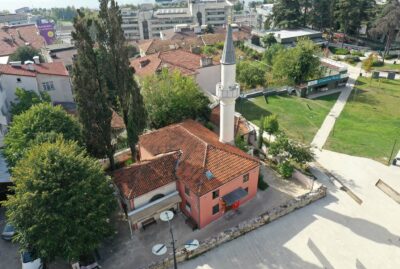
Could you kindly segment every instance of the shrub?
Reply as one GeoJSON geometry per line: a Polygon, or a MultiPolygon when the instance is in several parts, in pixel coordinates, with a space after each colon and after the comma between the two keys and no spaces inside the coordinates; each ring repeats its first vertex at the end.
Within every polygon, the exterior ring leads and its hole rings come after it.
{"type": "Polygon", "coordinates": [[[350,55],[346,55],[344,59],[347,63],[352,64],[353,64],[357,63],[361,61],[359,57],[357,56],[350,55]]]}
{"type": "Polygon", "coordinates": [[[374,60],[372,64],[373,67],[380,67],[384,66],[384,65],[383,61],[378,60],[374,60]]]}
{"type": "Polygon", "coordinates": [[[126,160],[124,164],[125,166],[129,166],[135,162],[132,160],[132,158],[131,158],[127,160],[126,160]]]}
{"type": "Polygon", "coordinates": [[[383,58],[386,60],[396,59],[398,56],[396,55],[387,55],[383,58]]]}
{"type": "Polygon", "coordinates": [[[331,52],[335,54],[336,55],[348,55],[350,53],[349,50],[348,50],[344,48],[340,48],[330,47],[331,52]]]}
{"type": "Polygon", "coordinates": [[[355,56],[364,57],[364,53],[360,51],[354,50],[352,50],[351,53],[351,55],[355,56]]]}
{"type": "Polygon", "coordinates": [[[215,47],[220,50],[222,50],[224,46],[224,42],[217,42],[216,44],[215,42],[215,47]]]}
{"type": "Polygon", "coordinates": [[[268,183],[267,183],[263,180],[263,176],[260,172],[258,179],[258,188],[261,190],[265,190],[269,187],[268,183]]]}
{"type": "Polygon", "coordinates": [[[287,179],[291,177],[293,173],[294,169],[293,165],[288,161],[284,161],[283,163],[278,164],[277,169],[278,169],[278,173],[282,175],[283,177],[287,179]]]}
{"type": "Polygon", "coordinates": [[[206,128],[212,131],[214,130],[214,127],[212,123],[210,122],[205,122],[204,125],[206,128]]]}

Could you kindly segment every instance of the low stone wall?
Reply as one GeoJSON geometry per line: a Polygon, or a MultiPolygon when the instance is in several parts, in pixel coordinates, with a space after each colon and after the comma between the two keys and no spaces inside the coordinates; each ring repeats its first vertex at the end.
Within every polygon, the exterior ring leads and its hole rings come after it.
{"type": "MultiPolygon", "coordinates": [[[[224,243],[228,242],[245,234],[271,222],[295,210],[303,207],[326,196],[326,187],[316,181],[313,191],[298,197],[292,199],[281,205],[250,220],[243,222],[236,226],[220,233],[201,242],[199,248],[188,253],[184,248],[179,248],[176,253],[177,262],[180,262],[194,258],[224,243]]],[[[172,255],[170,255],[162,261],[151,264],[144,268],[151,269],[163,269],[170,268],[173,264],[173,259],[172,255]]]]}

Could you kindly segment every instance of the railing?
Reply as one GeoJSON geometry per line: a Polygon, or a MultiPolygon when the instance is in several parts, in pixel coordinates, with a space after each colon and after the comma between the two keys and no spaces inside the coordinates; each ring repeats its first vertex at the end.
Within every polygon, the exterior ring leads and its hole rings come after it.
{"type": "Polygon", "coordinates": [[[218,83],[216,87],[216,96],[219,98],[235,98],[239,97],[240,93],[240,85],[237,83],[231,86],[226,89],[224,87],[221,83],[218,83]]]}

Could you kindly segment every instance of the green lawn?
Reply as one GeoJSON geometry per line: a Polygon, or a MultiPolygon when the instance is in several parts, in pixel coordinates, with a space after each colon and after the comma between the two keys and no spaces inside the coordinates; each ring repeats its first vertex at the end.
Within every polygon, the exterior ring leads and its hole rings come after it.
{"type": "Polygon", "coordinates": [[[267,105],[263,96],[244,101],[242,106],[239,101],[236,107],[236,111],[241,112],[243,116],[258,126],[262,115],[277,114],[281,130],[284,130],[288,136],[295,140],[308,144],[310,143],[333,105],[336,101],[339,93],[313,100],[292,96],[274,96],[268,98],[268,103],[267,105]]]}
{"type": "Polygon", "coordinates": [[[384,71],[388,70],[390,71],[391,70],[400,70],[400,65],[399,63],[397,64],[385,64],[384,66],[378,67],[373,67],[374,70],[379,70],[381,71],[386,70],[384,71]]]}
{"type": "Polygon", "coordinates": [[[382,79],[379,81],[366,78],[359,78],[358,83],[357,90],[353,92],[339,118],[334,129],[325,145],[327,149],[352,155],[367,157],[377,160],[386,164],[393,147],[395,138],[398,140],[395,150],[395,155],[400,148],[400,81],[382,79]]]}

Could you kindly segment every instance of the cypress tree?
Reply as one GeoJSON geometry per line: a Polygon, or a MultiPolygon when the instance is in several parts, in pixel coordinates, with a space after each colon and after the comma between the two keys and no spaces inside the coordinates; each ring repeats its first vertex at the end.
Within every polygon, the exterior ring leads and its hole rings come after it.
{"type": "MultiPolygon", "coordinates": [[[[78,111],[78,117],[83,127],[83,133],[87,149],[92,156],[100,158],[105,156],[109,157],[111,169],[115,166],[113,156],[114,152],[114,148],[111,142],[111,123],[112,113],[109,103],[107,83],[101,71],[99,60],[104,50],[101,46],[96,51],[94,48],[95,43],[91,35],[91,30],[95,23],[92,18],[86,18],[84,14],[78,10],[78,15],[74,20],[74,26],[75,30],[72,34],[78,53],[77,59],[74,63],[73,70],[73,82],[78,111]]],[[[100,33],[102,29],[98,29],[100,33]]]]}
{"type": "Polygon", "coordinates": [[[109,91],[113,97],[113,105],[116,110],[121,112],[127,129],[128,143],[134,158],[135,156],[135,146],[138,141],[138,137],[145,127],[146,123],[146,115],[142,96],[138,85],[134,78],[134,71],[130,66],[128,55],[128,49],[122,28],[121,27],[122,19],[120,9],[117,3],[113,0],[100,0],[100,5],[99,22],[104,32],[99,37],[99,41],[107,51],[108,55],[107,61],[103,62],[107,67],[109,91]]]}

